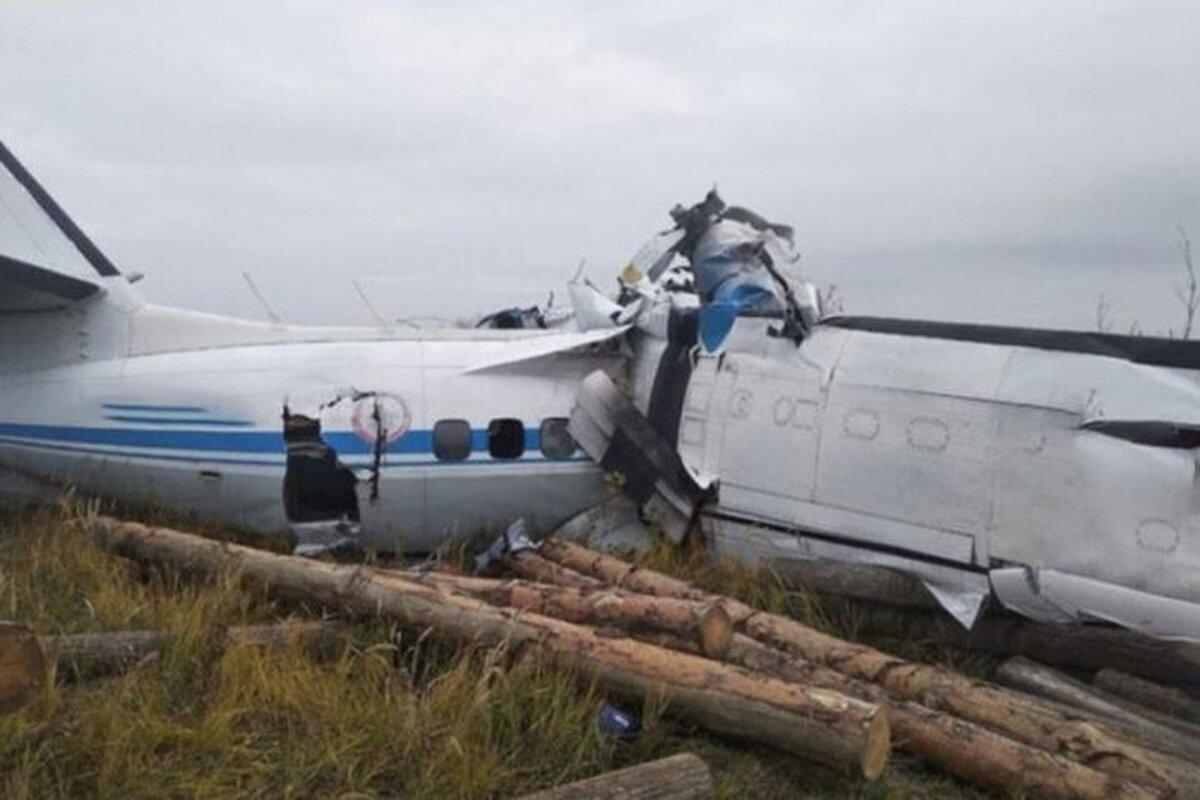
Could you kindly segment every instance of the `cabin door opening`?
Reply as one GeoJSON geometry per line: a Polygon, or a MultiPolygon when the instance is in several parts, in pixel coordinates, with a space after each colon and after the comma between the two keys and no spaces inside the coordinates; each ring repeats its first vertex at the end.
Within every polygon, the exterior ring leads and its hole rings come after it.
{"type": "Polygon", "coordinates": [[[339,460],[335,451],[321,437],[320,420],[284,410],[284,438],[287,456],[283,488],[285,513],[297,540],[297,553],[317,552],[353,545],[356,541],[361,517],[356,489],[357,479],[354,473],[339,460]]]}

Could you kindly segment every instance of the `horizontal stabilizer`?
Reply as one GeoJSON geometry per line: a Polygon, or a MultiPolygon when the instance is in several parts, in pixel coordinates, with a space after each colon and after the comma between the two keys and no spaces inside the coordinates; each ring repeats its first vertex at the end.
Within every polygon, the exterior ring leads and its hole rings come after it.
{"type": "Polygon", "coordinates": [[[57,272],[0,254],[0,313],[51,310],[85,299],[100,292],[99,284],[57,272]]]}
{"type": "Polygon", "coordinates": [[[101,279],[121,274],[11,152],[0,141],[0,313],[53,310],[101,293],[101,279]]]}

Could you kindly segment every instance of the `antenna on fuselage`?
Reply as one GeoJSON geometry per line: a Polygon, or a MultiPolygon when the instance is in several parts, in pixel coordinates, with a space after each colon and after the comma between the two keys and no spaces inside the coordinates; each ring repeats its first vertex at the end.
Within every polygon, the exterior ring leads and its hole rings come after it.
{"type": "Polygon", "coordinates": [[[352,285],[368,311],[380,326],[386,329],[392,327],[377,310],[370,301],[356,278],[351,280],[352,285]]]}
{"type": "Polygon", "coordinates": [[[247,271],[242,271],[242,275],[251,291],[260,304],[267,315],[274,323],[281,324],[282,320],[271,307],[266,300],[247,271]]]}

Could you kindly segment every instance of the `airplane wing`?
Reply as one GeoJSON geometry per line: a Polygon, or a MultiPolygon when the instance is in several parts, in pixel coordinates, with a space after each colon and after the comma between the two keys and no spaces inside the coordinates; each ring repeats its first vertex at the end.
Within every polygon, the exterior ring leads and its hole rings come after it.
{"type": "Polygon", "coordinates": [[[465,368],[463,373],[472,373],[497,368],[565,352],[617,338],[630,329],[629,325],[619,327],[594,330],[582,333],[552,333],[542,336],[513,341],[505,347],[502,353],[490,358],[486,358],[465,368]]]}
{"type": "Polygon", "coordinates": [[[43,311],[64,307],[102,292],[102,278],[120,274],[113,264],[103,255],[5,146],[0,141],[0,313],[43,311]]]}

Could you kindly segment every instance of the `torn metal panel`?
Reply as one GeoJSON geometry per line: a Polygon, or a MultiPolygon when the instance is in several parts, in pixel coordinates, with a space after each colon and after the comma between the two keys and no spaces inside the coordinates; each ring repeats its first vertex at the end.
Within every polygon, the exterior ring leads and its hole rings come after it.
{"type": "Polygon", "coordinates": [[[673,449],[603,371],[597,371],[587,377],[580,388],[576,406],[572,413],[569,430],[584,449],[604,470],[619,473],[623,478],[622,491],[663,526],[668,537],[676,541],[681,540],[696,509],[706,495],[706,490],[695,482],[673,449]]]}
{"type": "MultiPolygon", "coordinates": [[[[688,260],[701,306],[699,321],[699,340],[708,353],[720,352],[738,316],[762,316],[783,319],[777,334],[799,341],[818,316],[815,306],[805,311],[781,271],[799,260],[792,247],[793,232],[790,227],[767,222],[763,217],[746,209],[726,206],[714,189],[699,203],[688,208],[678,206],[670,212],[681,235],[672,248],[688,260]]],[[[655,278],[671,262],[665,256],[659,258],[650,274],[655,278]]],[[[799,295],[806,304],[815,297],[815,293],[806,292],[799,295]]]]}
{"type": "Polygon", "coordinates": [[[942,607],[965,629],[971,629],[977,620],[985,602],[990,593],[986,587],[978,586],[967,586],[957,583],[945,583],[926,579],[921,581],[942,607]]]}
{"type": "Polygon", "coordinates": [[[637,505],[623,494],[614,494],[592,508],[578,514],[554,531],[555,537],[584,543],[596,549],[608,552],[629,553],[641,552],[650,547],[655,539],[642,517],[637,505]]]}
{"type": "Polygon", "coordinates": [[[538,546],[528,535],[528,526],[525,518],[518,518],[511,523],[502,534],[498,537],[481,553],[475,559],[475,572],[481,572],[486,570],[494,564],[500,562],[505,555],[536,550],[538,546]]]}
{"type": "Polygon", "coordinates": [[[1107,622],[1136,630],[1162,639],[1200,642],[1200,603],[1164,597],[1129,588],[1055,570],[1036,570],[1029,568],[1004,568],[989,572],[993,591],[1004,606],[1027,617],[1044,622],[1107,622]]]}
{"type": "Polygon", "coordinates": [[[658,281],[670,265],[678,249],[679,244],[685,233],[682,228],[676,228],[656,235],[646,242],[639,250],[630,261],[630,265],[647,275],[650,281],[658,281]]]}
{"type": "Polygon", "coordinates": [[[768,566],[788,559],[819,560],[855,564],[867,564],[895,569],[918,577],[932,589],[937,586],[934,598],[947,602],[947,609],[966,627],[973,625],[983,601],[989,593],[989,582],[986,574],[930,559],[923,559],[920,554],[906,555],[897,550],[865,549],[850,541],[812,531],[773,525],[764,521],[734,518],[717,511],[705,510],[702,514],[704,529],[718,558],[732,557],[746,564],[768,566]]]}
{"type": "Polygon", "coordinates": [[[624,310],[622,306],[606,296],[588,282],[581,280],[574,280],[567,285],[576,324],[580,331],[589,331],[599,329],[611,329],[619,326],[619,320],[624,310]]]}

